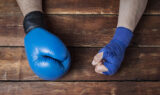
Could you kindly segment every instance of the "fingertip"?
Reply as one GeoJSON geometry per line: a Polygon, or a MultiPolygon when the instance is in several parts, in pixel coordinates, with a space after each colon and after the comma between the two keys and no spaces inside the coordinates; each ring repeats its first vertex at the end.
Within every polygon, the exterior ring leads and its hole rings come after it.
{"type": "Polygon", "coordinates": [[[103,52],[99,53],[97,53],[94,57],[93,61],[92,62],[93,67],[94,66],[101,62],[103,57],[103,52]]]}
{"type": "Polygon", "coordinates": [[[98,64],[95,68],[95,72],[98,73],[103,74],[103,72],[107,72],[109,70],[102,64],[98,64]]]}
{"type": "Polygon", "coordinates": [[[96,65],[96,62],[93,60],[91,64],[94,66],[96,65]]]}
{"type": "Polygon", "coordinates": [[[95,72],[99,74],[103,74],[103,72],[99,71],[99,70],[96,66],[95,68],[95,72]]]}

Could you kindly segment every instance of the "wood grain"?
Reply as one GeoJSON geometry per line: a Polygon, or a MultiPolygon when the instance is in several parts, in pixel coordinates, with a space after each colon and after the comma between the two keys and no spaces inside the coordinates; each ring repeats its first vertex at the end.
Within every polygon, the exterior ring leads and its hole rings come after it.
{"type": "Polygon", "coordinates": [[[94,73],[94,68],[91,64],[93,57],[98,51],[102,47],[108,43],[111,39],[114,33],[116,27],[119,3],[119,0],[43,0],[43,7],[46,14],[47,22],[50,31],[62,39],[67,46],[70,46],[69,51],[71,52],[72,60],[72,64],[70,69],[68,73],[60,79],[55,82],[49,81],[43,81],[36,76],[31,70],[25,55],[24,47],[23,42],[25,36],[22,25],[23,17],[16,3],[16,0],[0,0],[0,95],[68,95],[160,95],[160,75],[159,77],[160,71],[160,27],[160,0],[148,0],[147,8],[141,20],[134,33],[134,37],[131,43],[132,47],[128,48],[123,62],[120,69],[116,75],[112,76],[107,76],[94,73]]]}
{"type": "MultiPolygon", "coordinates": [[[[43,0],[44,11],[48,14],[118,14],[119,0],[43,0]]],[[[0,0],[0,15],[9,14],[19,14],[21,13],[17,5],[16,0],[0,0]]],[[[146,8],[145,14],[150,15],[160,14],[160,1],[158,0],[148,0],[148,4],[147,9],[146,8]]]]}
{"type": "MultiPolygon", "coordinates": [[[[111,16],[103,15],[99,16],[91,15],[79,15],[75,16],[63,15],[49,15],[45,18],[47,18],[47,23],[49,27],[49,30],[53,33],[59,36],[68,46],[85,47],[102,47],[108,43],[111,39],[114,33],[115,27],[116,29],[117,20],[117,16],[111,16]]],[[[135,46],[160,46],[160,20],[160,16],[144,16],[141,20],[134,33],[134,36],[131,44],[135,46]]],[[[13,16],[8,15],[6,16],[0,16],[0,46],[23,46],[23,41],[25,34],[24,35],[22,24],[23,18],[21,15],[13,16]]]]}
{"type": "MultiPolygon", "coordinates": [[[[160,72],[160,64],[159,66],[160,60],[160,48],[130,48],[127,50],[125,58],[121,67],[117,74],[113,76],[108,76],[97,74],[94,71],[94,67],[90,65],[94,55],[98,52],[99,48],[69,48],[72,58],[72,64],[69,72],[65,76],[60,79],[63,80],[160,80],[160,76],[158,76],[160,72]]],[[[8,47],[10,48],[5,47],[1,47],[0,50],[0,80],[39,80],[39,79],[31,70],[28,64],[28,62],[26,58],[24,49],[20,47],[8,47]]]]}
{"type": "Polygon", "coordinates": [[[159,95],[160,93],[160,82],[1,82],[0,85],[1,89],[0,90],[0,94],[3,95],[159,95]]]}

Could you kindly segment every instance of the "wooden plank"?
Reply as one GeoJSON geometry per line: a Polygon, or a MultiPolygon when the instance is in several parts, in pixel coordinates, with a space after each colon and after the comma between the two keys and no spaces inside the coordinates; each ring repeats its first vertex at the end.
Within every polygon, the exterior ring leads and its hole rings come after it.
{"type": "MultiPolygon", "coordinates": [[[[43,3],[45,11],[48,14],[116,14],[118,13],[119,1],[120,0],[44,0],[43,3]]],[[[19,14],[21,13],[17,5],[16,0],[0,0],[0,15],[9,14],[19,14]]],[[[160,14],[160,1],[158,0],[149,0],[148,3],[147,10],[146,8],[145,14],[160,14]]]]}
{"type": "MultiPolygon", "coordinates": [[[[49,15],[45,18],[47,18],[47,24],[49,25],[50,31],[59,36],[68,46],[89,47],[102,47],[108,43],[111,39],[114,33],[115,27],[116,29],[117,20],[117,16],[111,16],[105,15],[101,16],[89,15],[79,15],[75,16],[63,15],[49,15]]],[[[134,37],[132,41],[132,45],[140,46],[144,46],[148,45],[153,46],[160,46],[160,20],[160,16],[144,16],[141,20],[134,33],[134,37]]],[[[23,17],[20,15],[12,16],[8,15],[6,16],[0,16],[0,46],[23,46],[23,41],[25,34],[24,34],[22,25],[23,17]]]]}
{"type": "MultiPolygon", "coordinates": [[[[46,13],[51,14],[118,14],[119,6],[119,0],[93,0],[95,1],[91,0],[62,0],[58,1],[46,0],[46,2],[44,2],[44,8],[46,13]]],[[[160,14],[160,1],[158,0],[148,0],[148,4],[146,9],[145,14],[160,14]]]]}
{"type": "Polygon", "coordinates": [[[0,94],[3,95],[54,95],[52,94],[57,95],[159,95],[160,93],[160,82],[1,82],[0,85],[0,94]]]}
{"type": "MultiPolygon", "coordinates": [[[[72,64],[70,70],[61,80],[160,80],[160,75],[159,77],[160,69],[160,64],[159,66],[160,60],[160,48],[130,48],[127,50],[125,58],[121,67],[121,68],[116,75],[112,76],[108,76],[97,74],[94,72],[94,68],[91,64],[94,55],[98,52],[99,48],[69,48],[72,58],[72,64]]],[[[31,71],[26,58],[24,49],[20,47],[8,47],[10,48],[5,47],[1,47],[0,50],[0,80],[39,80],[39,78],[31,71]]]]}

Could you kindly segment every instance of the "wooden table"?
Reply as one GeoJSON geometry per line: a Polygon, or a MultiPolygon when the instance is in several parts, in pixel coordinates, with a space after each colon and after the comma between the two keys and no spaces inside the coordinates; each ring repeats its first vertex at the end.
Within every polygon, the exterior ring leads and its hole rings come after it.
{"type": "Polygon", "coordinates": [[[17,5],[15,0],[0,0],[0,95],[160,95],[160,0],[150,0],[148,4],[147,8],[141,20],[134,33],[134,37],[126,53],[125,58],[119,71],[116,75],[112,76],[107,76],[96,74],[94,71],[94,67],[91,66],[91,62],[94,56],[98,50],[110,41],[114,33],[115,28],[116,28],[118,13],[119,0],[45,0],[43,2],[47,20],[51,31],[60,37],[68,47],[71,53],[72,57],[72,65],[69,72],[65,76],[60,79],[56,81],[45,81],[40,79],[31,71],[26,58],[24,49],[24,45],[23,40],[25,35],[23,31],[22,20],[23,22],[23,17],[17,5]]]}

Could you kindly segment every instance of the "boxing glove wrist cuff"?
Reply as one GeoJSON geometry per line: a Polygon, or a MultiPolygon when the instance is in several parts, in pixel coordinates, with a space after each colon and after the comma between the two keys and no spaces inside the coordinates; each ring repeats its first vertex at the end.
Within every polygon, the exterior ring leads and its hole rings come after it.
{"type": "Polygon", "coordinates": [[[34,28],[39,27],[45,28],[46,27],[44,21],[44,14],[42,12],[38,11],[33,11],[29,13],[24,17],[24,19],[23,23],[24,29],[26,34],[31,30],[34,28]]]}
{"type": "Polygon", "coordinates": [[[124,27],[118,27],[116,30],[115,34],[113,38],[113,40],[118,40],[119,41],[125,45],[125,47],[128,47],[129,44],[133,36],[133,35],[132,31],[124,27]]]}

